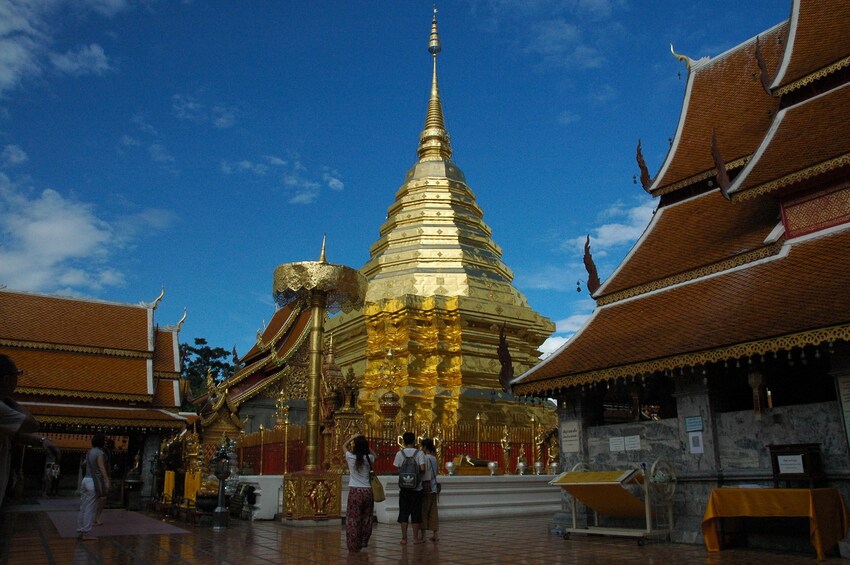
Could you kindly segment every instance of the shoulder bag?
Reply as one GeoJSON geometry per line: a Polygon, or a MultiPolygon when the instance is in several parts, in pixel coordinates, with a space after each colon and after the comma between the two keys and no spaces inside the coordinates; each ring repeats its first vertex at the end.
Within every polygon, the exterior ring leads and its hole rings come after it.
{"type": "Polygon", "coordinates": [[[366,457],[370,467],[369,476],[369,480],[374,502],[382,502],[386,499],[383,485],[382,484],[372,468],[371,458],[368,454],[366,457]]]}

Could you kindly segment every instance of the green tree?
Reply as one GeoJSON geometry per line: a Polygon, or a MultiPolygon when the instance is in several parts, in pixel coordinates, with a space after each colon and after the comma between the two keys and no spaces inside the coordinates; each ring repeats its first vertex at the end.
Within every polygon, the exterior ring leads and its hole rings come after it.
{"type": "Polygon", "coordinates": [[[231,360],[231,353],[221,347],[210,347],[205,338],[194,338],[194,346],[184,342],[180,344],[180,351],[182,367],[181,374],[183,378],[188,380],[193,398],[207,391],[206,376],[209,369],[216,382],[220,382],[231,376],[239,368],[231,360]]]}

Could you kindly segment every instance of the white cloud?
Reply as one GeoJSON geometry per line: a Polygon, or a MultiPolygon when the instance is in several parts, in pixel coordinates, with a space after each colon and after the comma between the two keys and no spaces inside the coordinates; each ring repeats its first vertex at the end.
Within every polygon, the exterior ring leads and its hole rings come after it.
{"type": "Polygon", "coordinates": [[[540,357],[543,360],[553,353],[569,340],[568,337],[553,335],[548,338],[538,347],[538,351],[542,353],[540,357]]]}
{"type": "Polygon", "coordinates": [[[579,115],[574,112],[570,110],[562,110],[558,116],[557,120],[558,124],[564,126],[573,124],[581,119],[579,115]]]}
{"type": "Polygon", "coordinates": [[[49,58],[56,69],[64,73],[74,76],[80,76],[88,74],[100,75],[112,69],[102,47],[97,44],[91,44],[63,54],[51,54],[49,58]]]}
{"type": "Polygon", "coordinates": [[[593,302],[592,301],[581,301],[577,307],[578,308],[587,305],[588,311],[584,313],[575,313],[564,319],[556,321],[556,333],[572,335],[579,330],[590,316],[593,308],[593,302]]]}
{"type": "Polygon", "coordinates": [[[131,123],[135,124],[141,132],[154,136],[158,135],[157,130],[148,122],[144,116],[138,114],[131,117],[131,123]]]}
{"type": "MultiPolygon", "coordinates": [[[[633,244],[642,234],[652,217],[656,205],[655,201],[648,197],[630,207],[617,202],[603,212],[602,219],[621,220],[603,223],[589,230],[591,238],[591,250],[595,258],[605,256],[610,249],[633,244]]],[[[568,240],[563,243],[562,248],[567,251],[572,252],[583,249],[586,238],[586,234],[568,240]]]]}
{"type": "Polygon", "coordinates": [[[275,156],[266,155],[264,157],[271,165],[276,166],[287,166],[288,162],[275,156]]]}
{"type": "Polygon", "coordinates": [[[212,108],[211,115],[212,122],[215,127],[219,129],[225,129],[233,126],[236,121],[236,110],[233,108],[229,108],[221,106],[216,106],[212,108]]]}
{"type": "Polygon", "coordinates": [[[311,204],[317,199],[320,191],[320,183],[306,179],[298,175],[286,175],[283,180],[283,184],[288,191],[292,192],[292,196],[287,200],[291,204],[311,204]]]}
{"type": "Polygon", "coordinates": [[[516,278],[516,283],[518,287],[540,290],[544,290],[565,291],[574,290],[576,286],[576,270],[561,266],[554,266],[550,265],[538,270],[527,273],[517,273],[516,278]]]}
{"type": "Polygon", "coordinates": [[[263,177],[275,169],[283,169],[281,181],[287,200],[291,204],[313,204],[319,197],[324,186],[334,191],[343,191],[345,186],[340,173],[336,170],[329,167],[322,167],[322,175],[312,174],[297,155],[288,161],[274,155],[263,155],[257,160],[244,159],[237,161],[221,161],[219,165],[220,172],[227,175],[243,173],[249,173],[258,177],[263,177]]]}
{"type": "Polygon", "coordinates": [[[173,220],[167,211],[148,210],[110,222],[99,216],[94,205],[68,198],[53,189],[45,189],[39,192],[13,183],[7,176],[0,173],[0,261],[0,283],[14,289],[72,294],[84,293],[125,284],[125,274],[111,262],[136,235],[164,228],[173,220]]]}
{"type": "Polygon", "coordinates": [[[64,54],[51,51],[55,33],[62,26],[49,23],[51,18],[65,6],[84,12],[93,13],[103,17],[111,17],[131,6],[129,0],[0,0],[0,97],[14,91],[29,80],[43,75],[47,69],[53,68],[62,73],[77,76],[88,74],[102,74],[112,68],[102,47],[95,43],[81,46],[64,54]]]}
{"type": "Polygon", "coordinates": [[[0,162],[3,166],[7,167],[22,164],[28,160],[28,156],[18,145],[6,145],[0,154],[0,162]]]}
{"type": "Polygon", "coordinates": [[[175,163],[175,158],[170,154],[165,146],[159,143],[153,143],[148,148],[148,152],[152,160],[158,163],[165,164],[175,163]]]}
{"type": "Polygon", "coordinates": [[[528,51],[546,56],[562,55],[572,50],[580,38],[580,32],[578,27],[562,19],[537,22],[532,28],[533,36],[527,48],[528,51]]]}
{"type": "Polygon", "coordinates": [[[200,124],[209,122],[215,127],[219,129],[226,129],[233,126],[236,122],[237,116],[237,112],[236,108],[222,105],[214,105],[211,107],[206,103],[198,99],[196,96],[187,94],[176,94],[172,96],[172,109],[176,117],[181,120],[189,121],[200,124]]]}
{"type": "Polygon", "coordinates": [[[124,134],[126,135],[122,135],[122,136],[120,141],[121,145],[130,147],[135,146],[139,146],[141,145],[140,141],[136,139],[131,136],[124,134]]]}
{"type": "Polygon", "coordinates": [[[344,189],[344,184],[340,177],[339,173],[335,170],[325,169],[322,177],[328,187],[336,191],[340,191],[344,189]]]}

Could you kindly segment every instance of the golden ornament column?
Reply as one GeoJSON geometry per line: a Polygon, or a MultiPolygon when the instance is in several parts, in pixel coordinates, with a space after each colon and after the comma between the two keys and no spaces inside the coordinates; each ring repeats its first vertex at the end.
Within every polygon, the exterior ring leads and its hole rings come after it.
{"type": "Polygon", "coordinates": [[[361,306],[365,296],[366,280],[359,272],[351,268],[327,263],[325,256],[325,243],[323,239],[319,261],[282,264],[274,270],[274,299],[281,307],[298,301],[312,310],[310,338],[308,395],[307,402],[307,430],[306,463],[304,472],[286,474],[284,478],[284,502],[286,518],[296,520],[326,520],[341,516],[341,475],[338,470],[325,471],[319,467],[320,441],[320,397],[324,319],[327,313],[342,310],[348,311],[361,306]]]}

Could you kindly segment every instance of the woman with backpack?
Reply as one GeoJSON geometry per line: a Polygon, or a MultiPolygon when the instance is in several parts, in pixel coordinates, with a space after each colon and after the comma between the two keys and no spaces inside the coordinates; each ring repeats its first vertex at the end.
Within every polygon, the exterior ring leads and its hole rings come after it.
{"type": "Polygon", "coordinates": [[[406,431],[402,436],[403,448],[396,454],[393,465],[399,469],[399,510],[398,521],[401,526],[402,539],[400,543],[406,546],[408,538],[408,523],[413,523],[413,536],[414,544],[424,543],[419,534],[421,522],[422,488],[422,475],[425,469],[425,457],[423,452],[415,447],[415,433],[406,431]]]}
{"type": "Polygon", "coordinates": [[[372,530],[374,502],[370,482],[370,472],[376,456],[370,449],[367,439],[361,434],[355,434],[343,444],[344,454],[349,470],[349,490],[346,513],[346,543],[350,555],[356,553],[368,545],[372,530]]]}

